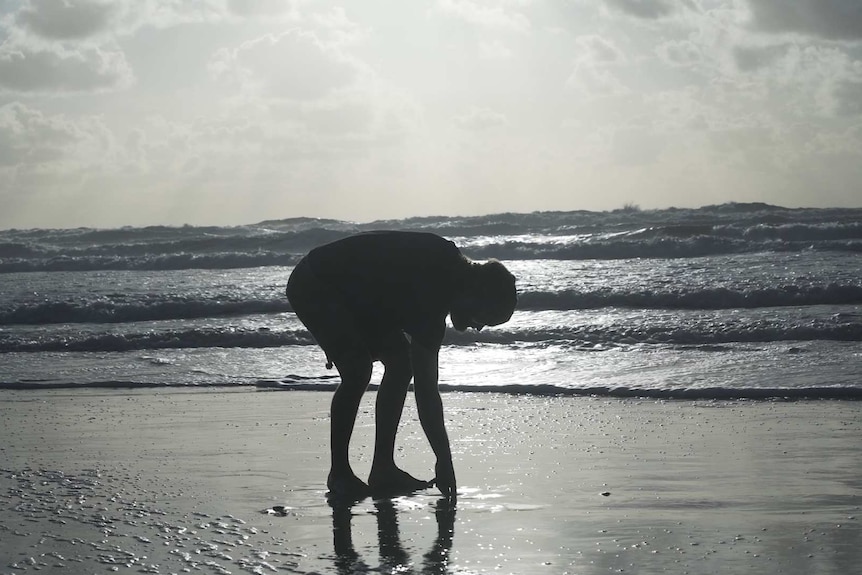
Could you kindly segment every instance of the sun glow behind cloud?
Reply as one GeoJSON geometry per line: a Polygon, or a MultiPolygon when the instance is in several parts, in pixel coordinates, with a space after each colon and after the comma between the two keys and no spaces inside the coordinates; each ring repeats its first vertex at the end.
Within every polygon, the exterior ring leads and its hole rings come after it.
{"type": "Polygon", "coordinates": [[[250,222],[268,218],[306,215],[361,220],[422,214],[616,208],[629,201],[645,207],[700,205],[728,201],[764,201],[787,205],[859,205],[862,154],[862,6],[854,0],[803,0],[789,5],[779,0],[566,0],[444,0],[415,3],[370,2],[341,4],[309,0],[195,1],[6,0],[0,4],[0,215],[1,227],[250,222]]]}

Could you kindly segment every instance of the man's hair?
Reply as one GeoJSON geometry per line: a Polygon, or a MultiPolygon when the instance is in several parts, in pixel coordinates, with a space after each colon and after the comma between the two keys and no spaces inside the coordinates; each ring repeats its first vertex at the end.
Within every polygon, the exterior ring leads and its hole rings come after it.
{"type": "Polygon", "coordinates": [[[488,320],[488,325],[499,325],[509,320],[513,314],[517,303],[517,293],[515,285],[515,278],[502,263],[494,258],[484,263],[476,265],[476,286],[481,297],[484,311],[484,319],[488,320]]]}

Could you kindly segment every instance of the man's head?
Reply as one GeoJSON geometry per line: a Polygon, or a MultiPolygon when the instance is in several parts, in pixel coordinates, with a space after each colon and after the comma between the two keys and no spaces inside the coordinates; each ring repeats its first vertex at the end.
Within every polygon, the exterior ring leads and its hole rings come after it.
{"type": "Polygon", "coordinates": [[[517,294],[515,286],[515,278],[498,260],[491,260],[482,264],[475,263],[471,265],[464,292],[454,301],[450,314],[453,325],[459,332],[471,327],[478,330],[487,325],[498,325],[510,320],[517,303],[517,294]]]}

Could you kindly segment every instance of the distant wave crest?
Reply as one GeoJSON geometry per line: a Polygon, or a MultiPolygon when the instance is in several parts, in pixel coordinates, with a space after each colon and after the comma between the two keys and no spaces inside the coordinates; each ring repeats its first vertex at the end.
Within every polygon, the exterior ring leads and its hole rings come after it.
{"type": "Polygon", "coordinates": [[[62,230],[0,230],[0,273],[47,271],[227,269],[292,265],[313,247],[359,232],[382,229],[426,231],[457,239],[467,255],[474,258],[583,260],[588,259],[685,258],[766,251],[797,252],[804,250],[862,252],[862,209],[788,209],[762,204],[728,204],[691,209],[549,212],[522,214],[509,213],[470,217],[433,217],[384,220],[364,224],[307,218],[267,221],[254,225],[230,227],[159,226],[105,230],[84,229],[62,230]]]}

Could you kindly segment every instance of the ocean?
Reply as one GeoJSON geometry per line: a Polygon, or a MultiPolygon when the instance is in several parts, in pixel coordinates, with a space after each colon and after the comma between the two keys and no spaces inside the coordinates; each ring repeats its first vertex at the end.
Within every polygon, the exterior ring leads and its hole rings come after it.
{"type": "Polygon", "coordinates": [[[314,246],[362,231],[386,229],[430,231],[451,239],[472,259],[499,258],[516,276],[520,303],[510,323],[466,334],[449,330],[441,350],[440,383],[443,390],[553,395],[633,396],[675,399],[862,399],[862,209],[791,209],[763,204],[729,204],[686,209],[510,213],[471,217],[427,217],[359,223],[311,218],[293,218],[232,227],[161,227],[0,230],[0,388],[169,388],[250,386],[262,389],[334,389],[339,379],[290,308],[283,291],[294,264],[314,246]]]}

